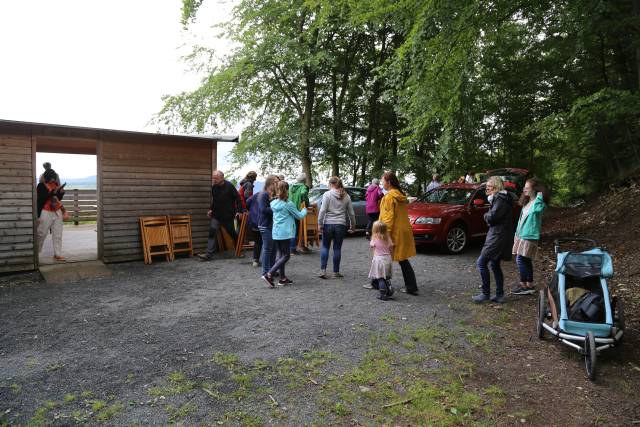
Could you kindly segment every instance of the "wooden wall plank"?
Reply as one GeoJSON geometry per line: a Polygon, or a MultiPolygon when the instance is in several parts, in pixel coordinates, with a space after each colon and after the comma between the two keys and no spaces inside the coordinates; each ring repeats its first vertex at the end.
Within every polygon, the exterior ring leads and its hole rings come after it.
{"type": "Polygon", "coordinates": [[[32,168],[33,149],[29,132],[17,135],[0,134],[0,272],[7,272],[35,269],[34,260],[34,245],[33,196],[35,188],[35,181],[32,168]]]}
{"type": "Polygon", "coordinates": [[[29,262],[31,263],[22,263],[7,265],[0,265],[0,272],[5,273],[17,272],[34,270],[34,266],[33,262],[29,262]]]}

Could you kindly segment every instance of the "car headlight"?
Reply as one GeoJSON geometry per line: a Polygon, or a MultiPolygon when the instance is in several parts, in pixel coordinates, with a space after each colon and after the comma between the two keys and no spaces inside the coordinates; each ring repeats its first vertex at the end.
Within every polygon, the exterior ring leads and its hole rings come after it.
{"type": "Polygon", "coordinates": [[[423,217],[419,217],[415,222],[415,224],[440,224],[441,220],[441,218],[423,217]]]}

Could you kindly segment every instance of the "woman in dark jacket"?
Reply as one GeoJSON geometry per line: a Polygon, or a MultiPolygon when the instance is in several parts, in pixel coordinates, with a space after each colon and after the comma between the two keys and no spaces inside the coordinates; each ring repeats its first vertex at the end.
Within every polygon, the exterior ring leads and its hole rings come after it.
{"type": "Polygon", "coordinates": [[[490,210],[484,215],[484,219],[489,226],[489,230],[477,264],[482,281],[482,293],[473,297],[473,302],[480,303],[490,300],[497,303],[504,303],[504,277],[500,265],[500,260],[510,260],[513,241],[512,210],[513,206],[513,198],[504,190],[502,178],[497,177],[490,177],[486,185],[486,190],[490,203],[490,210]],[[494,297],[490,297],[490,275],[488,265],[493,272],[496,284],[496,293],[494,297]]]}

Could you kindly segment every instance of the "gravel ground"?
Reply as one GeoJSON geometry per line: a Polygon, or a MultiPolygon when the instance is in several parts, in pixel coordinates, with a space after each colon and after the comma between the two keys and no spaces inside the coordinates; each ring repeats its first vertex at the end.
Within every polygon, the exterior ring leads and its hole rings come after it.
{"type": "MultiPolygon", "coordinates": [[[[113,425],[164,424],[179,418],[161,402],[169,396],[154,397],[149,388],[164,384],[173,372],[184,372],[198,380],[220,381],[230,374],[223,367],[206,364],[213,354],[237,355],[239,364],[252,364],[261,359],[269,363],[313,351],[330,352],[345,366],[360,360],[371,333],[389,331],[390,325],[382,319],[397,319],[400,324],[411,325],[435,318],[443,327],[454,327],[462,317],[472,318],[478,311],[469,312],[469,296],[477,291],[478,278],[474,263],[480,248],[476,245],[461,256],[450,256],[431,249],[423,250],[411,261],[418,277],[419,297],[398,293],[393,301],[380,302],[374,292],[362,288],[370,266],[367,242],[359,236],[344,241],[342,265],[343,279],[322,280],[314,276],[319,266],[319,254],[293,256],[286,268],[295,285],[269,290],[259,278],[259,269],[252,268],[249,257],[238,259],[223,256],[206,263],[184,258],[172,263],[159,262],[149,266],[139,263],[110,265],[113,277],[58,285],[44,284],[36,273],[0,278],[0,421],[10,425],[95,423],[96,404],[116,405],[113,416],[101,420],[113,425]]],[[[312,423],[319,403],[294,394],[275,379],[269,386],[278,400],[295,398],[296,408],[289,407],[286,420],[264,412],[260,405],[245,402],[238,405],[246,413],[261,413],[264,424],[304,425],[312,423]]],[[[223,424],[231,419],[222,415],[237,407],[233,402],[216,403],[196,389],[184,394],[189,404],[183,418],[187,424],[223,424]]],[[[562,368],[575,371],[584,385],[580,361],[559,357],[562,368]]],[[[526,331],[502,331],[498,338],[506,340],[509,333],[530,337],[533,321],[525,320],[526,331]]],[[[258,425],[238,414],[230,424],[258,425]]],[[[398,289],[402,283],[399,266],[395,265],[393,284],[398,289]]],[[[507,363],[523,364],[512,354],[501,354],[507,363]]],[[[544,351],[559,352],[550,343],[544,351]]],[[[545,396],[544,384],[540,385],[539,396],[545,396]]],[[[510,378],[502,378],[507,390],[510,378]]],[[[506,278],[515,278],[512,270],[506,278]]],[[[638,382],[629,385],[634,390],[638,382]]],[[[613,362],[623,365],[628,361],[613,362]]]]}

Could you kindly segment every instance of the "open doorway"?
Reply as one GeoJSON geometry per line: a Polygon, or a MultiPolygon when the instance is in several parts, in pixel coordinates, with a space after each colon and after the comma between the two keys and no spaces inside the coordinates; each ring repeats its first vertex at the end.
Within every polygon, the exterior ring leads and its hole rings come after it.
{"type": "MultiPolygon", "coordinates": [[[[48,163],[59,176],[60,185],[64,185],[65,193],[61,203],[66,214],[62,229],[61,254],[67,262],[76,262],[98,260],[97,210],[98,206],[97,181],[97,165],[96,154],[72,154],[36,151],[35,176],[39,180],[45,171],[44,164],[48,163]]],[[[39,265],[58,263],[54,256],[54,240],[51,232],[47,232],[42,248],[39,254],[39,265]]]]}

